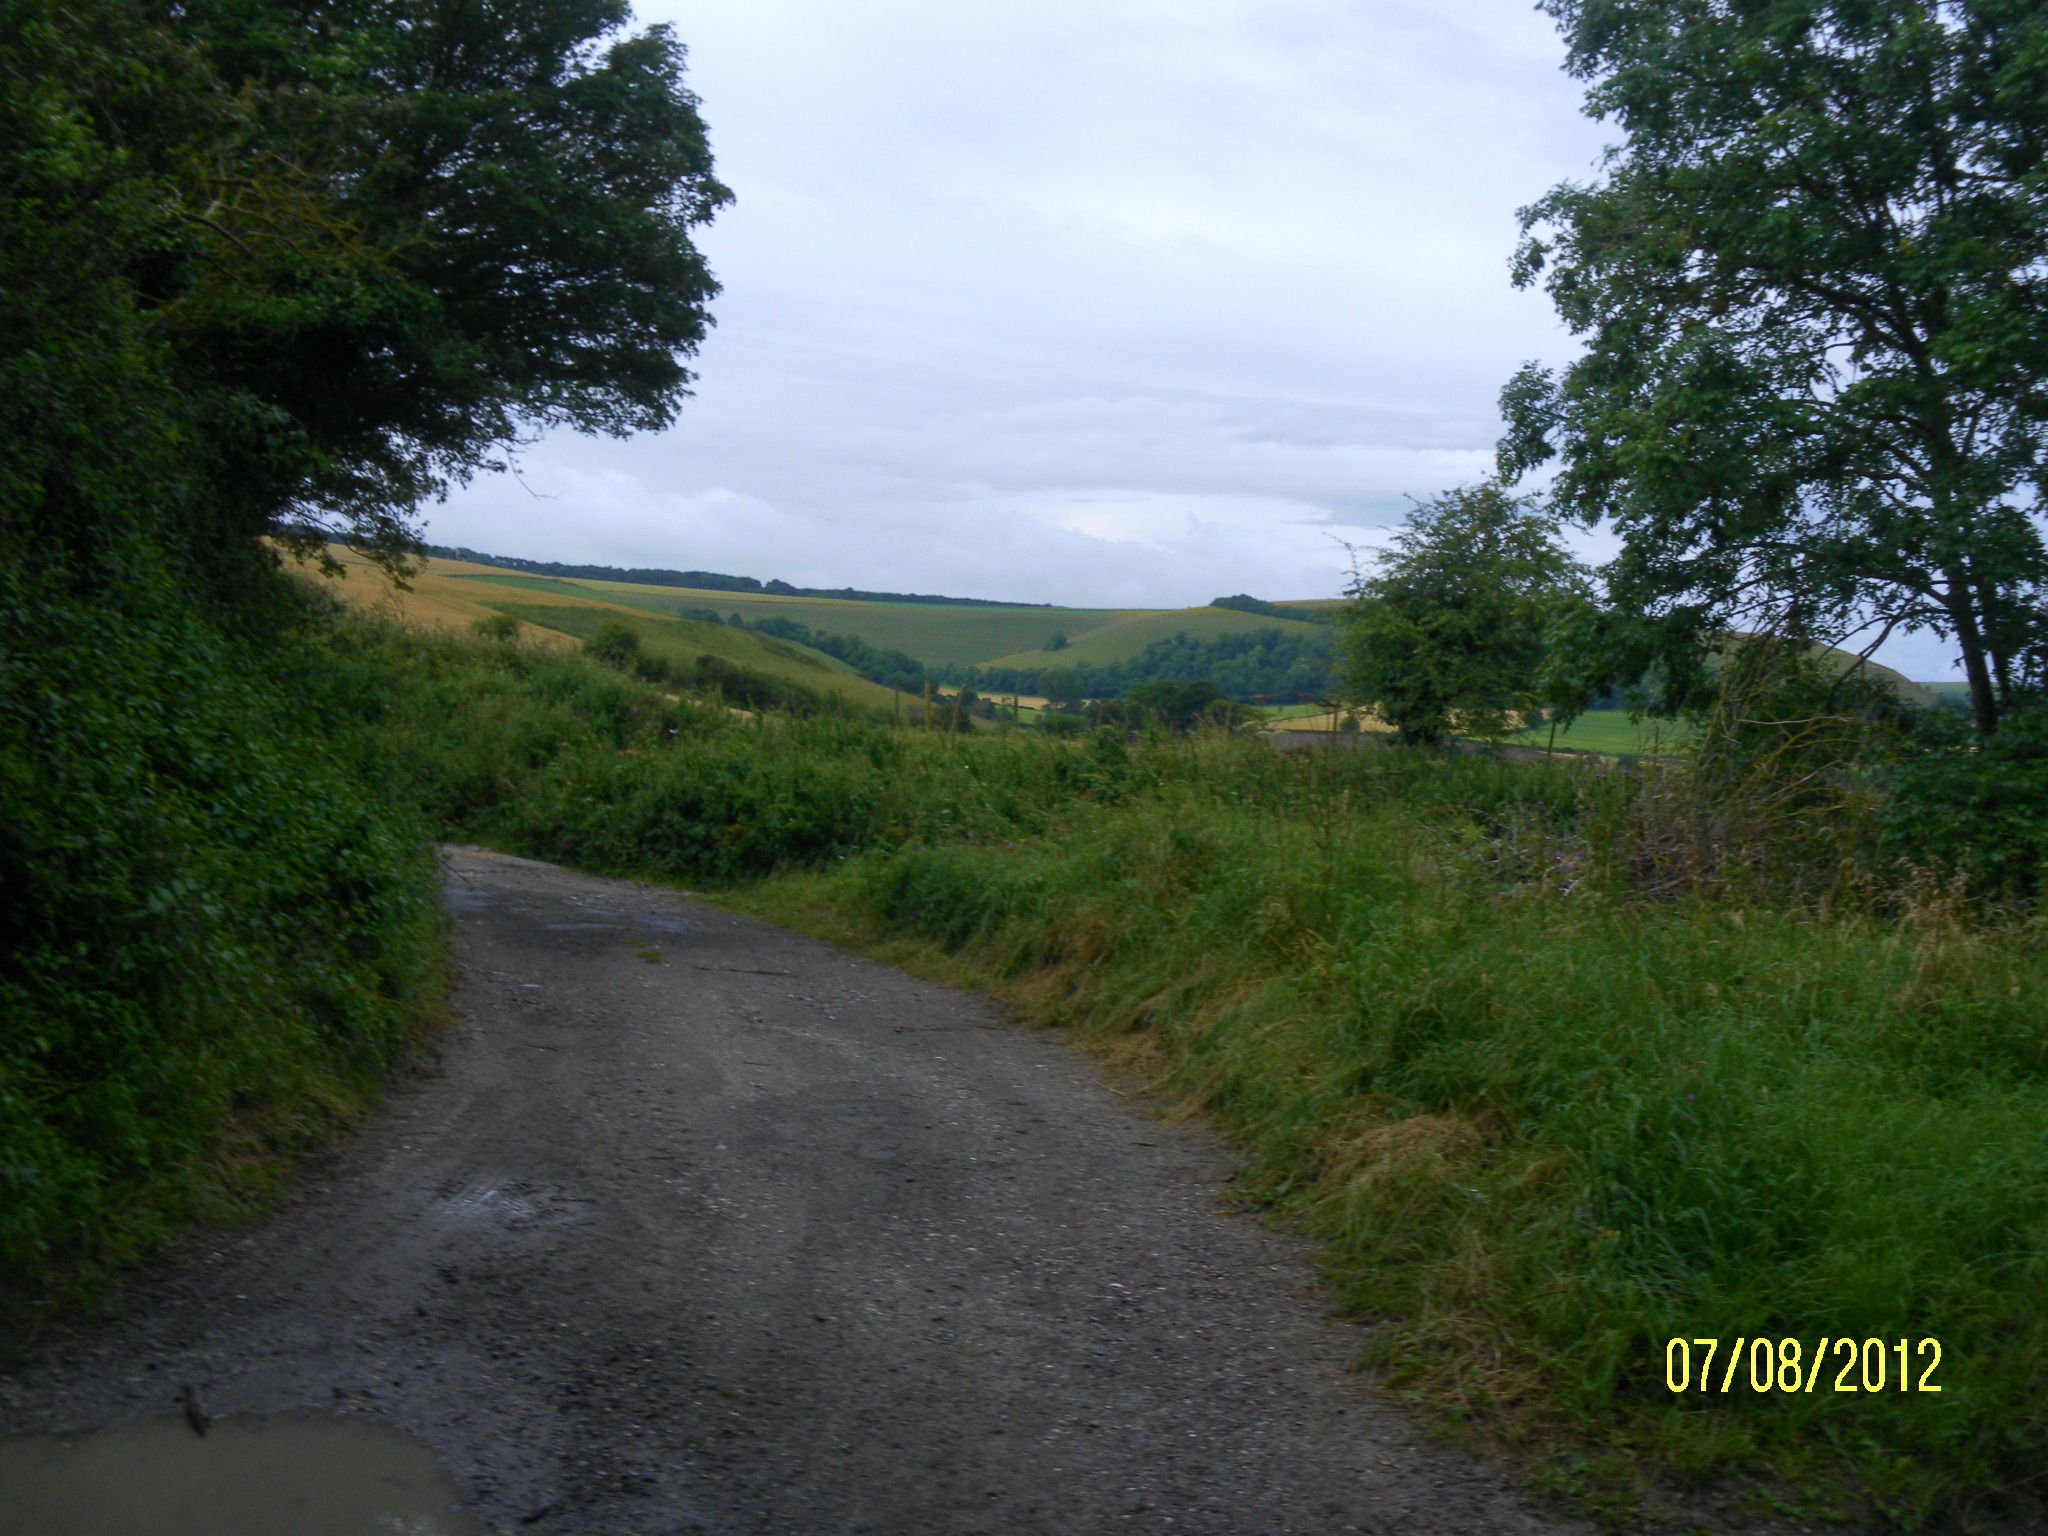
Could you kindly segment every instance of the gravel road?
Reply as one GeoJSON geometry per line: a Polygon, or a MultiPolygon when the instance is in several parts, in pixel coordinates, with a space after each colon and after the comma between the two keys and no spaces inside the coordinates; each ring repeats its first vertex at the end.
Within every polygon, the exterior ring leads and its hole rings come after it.
{"type": "Polygon", "coordinates": [[[1057,1036],[1006,1021],[996,1006],[657,889],[460,849],[447,860],[461,971],[456,1025],[363,1133],[307,1170],[292,1200],[259,1227],[192,1243],[129,1288],[109,1321],[49,1344],[35,1362],[0,1379],[0,1431],[82,1429],[168,1411],[182,1382],[198,1383],[213,1413],[342,1412],[401,1426],[439,1452],[486,1529],[543,1532],[872,1533],[1528,1533],[1575,1530],[1531,1508],[1486,1467],[1434,1444],[1348,1369],[1357,1334],[1329,1318],[1299,1249],[1219,1202],[1231,1159],[1210,1136],[1134,1109],[1057,1036]]]}

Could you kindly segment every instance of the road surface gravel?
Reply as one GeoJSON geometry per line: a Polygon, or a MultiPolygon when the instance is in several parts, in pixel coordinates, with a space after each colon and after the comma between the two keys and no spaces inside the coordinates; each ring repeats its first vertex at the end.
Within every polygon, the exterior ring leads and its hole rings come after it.
{"type": "Polygon", "coordinates": [[[1528,1504],[1486,1465],[1432,1442],[1350,1366],[1360,1338],[1330,1313],[1299,1246],[1222,1203],[1231,1156],[1201,1128],[1165,1122],[1119,1097],[1085,1056],[991,1004],[662,890],[473,850],[451,850],[446,867],[460,969],[456,1024],[361,1133],[305,1170],[290,1201],[255,1228],[197,1238],[128,1287],[109,1318],[56,1339],[0,1381],[0,1432],[77,1430],[169,1411],[189,1380],[215,1414],[309,1412],[363,1415],[406,1429],[440,1453],[485,1529],[547,1533],[1253,1533],[1434,1532],[1502,1536],[1578,1530],[1528,1504]]]}

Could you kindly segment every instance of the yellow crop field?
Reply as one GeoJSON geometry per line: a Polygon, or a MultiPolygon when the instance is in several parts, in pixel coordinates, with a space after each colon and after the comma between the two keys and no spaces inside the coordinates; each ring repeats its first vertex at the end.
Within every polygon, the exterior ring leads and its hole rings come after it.
{"type": "MultiPolygon", "coordinates": [[[[482,599],[476,586],[456,579],[492,569],[467,562],[427,559],[407,587],[398,587],[381,567],[342,545],[329,545],[326,553],[342,569],[337,573],[325,572],[310,562],[297,568],[301,573],[349,605],[422,627],[466,630],[478,621],[500,611],[482,599]]],[[[579,643],[564,633],[522,623],[520,639],[563,649],[579,643]]]]}
{"type": "Polygon", "coordinates": [[[866,709],[894,713],[904,701],[892,690],[861,677],[843,662],[803,646],[727,626],[667,617],[653,607],[610,600],[598,589],[615,584],[571,584],[463,561],[426,558],[406,588],[397,587],[380,567],[340,545],[328,549],[341,571],[330,574],[309,563],[300,572],[351,605],[421,627],[466,630],[482,619],[503,613],[519,621],[521,640],[558,649],[576,649],[604,623],[623,623],[637,634],[646,653],[684,664],[704,654],[843,699],[866,709]]]}

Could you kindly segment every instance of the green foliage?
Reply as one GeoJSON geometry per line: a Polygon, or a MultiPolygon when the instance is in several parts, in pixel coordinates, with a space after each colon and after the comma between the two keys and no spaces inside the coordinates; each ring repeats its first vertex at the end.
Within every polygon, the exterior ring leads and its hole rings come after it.
{"type": "Polygon", "coordinates": [[[0,1301],[20,1303],[45,1295],[47,1286],[148,1247],[199,1200],[237,1195],[273,1151],[297,1147],[361,1103],[439,997],[441,927],[425,825],[381,790],[377,753],[335,723],[347,716],[324,668],[320,620],[280,602],[260,639],[235,636],[197,616],[159,551],[132,540],[112,551],[115,586],[81,589],[63,573],[0,562],[0,1018],[0,1301]],[[239,1146],[234,1163],[219,1160],[224,1141],[239,1146]]]}
{"type": "Polygon", "coordinates": [[[630,670],[641,658],[639,635],[631,628],[618,622],[605,622],[584,643],[585,652],[598,662],[619,670],[630,670]]]}
{"type": "Polygon", "coordinates": [[[691,377],[681,362],[703,338],[714,283],[689,234],[730,198],[716,180],[695,100],[682,84],[684,51],[664,26],[624,36],[628,13],[619,0],[495,1],[453,8],[408,0],[287,6],[214,0],[179,9],[170,30],[198,52],[241,108],[256,150],[284,165],[317,219],[348,234],[346,260],[331,276],[293,268],[236,275],[218,303],[201,306],[179,336],[180,372],[202,388],[277,414],[302,441],[301,479],[278,492],[374,533],[450,476],[464,477],[524,432],[557,424],[616,435],[668,425],[691,377]]]}
{"type": "Polygon", "coordinates": [[[1057,736],[1078,736],[1088,729],[1087,721],[1080,715],[1056,709],[1042,712],[1036,727],[1039,731],[1057,736]]]}
{"type": "Polygon", "coordinates": [[[1475,735],[1499,735],[1509,728],[1508,715],[1547,703],[1545,681],[1546,644],[1555,616],[1574,591],[1577,569],[1555,540],[1555,521],[1492,484],[1452,491],[1415,508],[1372,574],[1357,579],[1344,623],[1348,689],[1412,744],[1438,743],[1456,730],[1475,735]]]}
{"type": "Polygon", "coordinates": [[[1502,472],[1512,479],[1559,454],[1555,504],[1589,524],[1609,518],[1624,546],[1608,577],[1636,650],[1661,654],[1676,685],[1709,630],[1765,629],[1803,637],[1872,623],[1944,633],[1960,647],[1982,732],[2041,674],[2048,570],[2040,501],[2048,455],[2048,293],[2039,280],[2048,240],[2038,201],[2048,142],[2048,19],[2038,7],[1983,0],[1768,0],[1746,5],[1550,0],[1593,111],[1627,133],[1595,185],[1562,185],[1525,212],[1517,281],[1544,284],[1586,352],[1557,376],[1531,364],[1505,391],[1502,472]]]}
{"type": "Polygon", "coordinates": [[[768,615],[742,627],[809,647],[847,663],[860,675],[880,685],[911,694],[920,693],[930,675],[923,664],[899,650],[871,646],[859,636],[826,633],[778,615],[768,615]]]}
{"type": "Polygon", "coordinates": [[[1215,705],[1229,705],[1214,685],[1205,681],[1183,682],[1162,680],[1141,685],[1131,691],[1128,701],[1175,732],[1186,732],[1203,720],[1220,718],[1211,712],[1215,705]]]}
{"type": "MultiPolygon", "coordinates": [[[[354,656],[335,659],[336,689],[362,701],[366,721],[412,798],[450,835],[499,841],[541,856],[696,881],[730,881],[827,863],[860,848],[963,836],[1008,836],[1021,826],[1041,826],[1047,806],[1119,780],[1120,768],[1100,754],[1082,764],[1063,745],[1023,732],[1013,753],[987,758],[966,750],[978,738],[890,727],[844,712],[772,713],[745,720],[715,706],[673,701],[635,675],[592,659],[356,624],[354,656]]],[[[934,711],[950,721],[951,700],[934,711]]]]}
{"type": "MultiPolygon", "coordinates": [[[[144,1248],[211,1191],[235,1198],[293,1147],[358,1104],[434,1003],[441,943],[427,824],[401,794],[347,675],[349,643],[283,579],[260,535],[306,546],[316,518],[338,519],[389,555],[403,546],[411,503],[536,425],[620,431],[669,419],[714,288],[687,236],[721,201],[675,42],[661,29],[625,38],[623,7],[601,0],[438,7],[388,0],[373,5],[21,0],[0,23],[0,1015],[0,1290],[15,1302],[144,1248]]],[[[515,628],[499,627],[491,651],[516,664],[515,628]]]]}
{"type": "MultiPolygon", "coordinates": [[[[332,517],[388,552],[403,546],[407,510],[425,493],[472,472],[526,429],[560,423],[609,433],[668,422],[690,376],[679,361],[702,338],[712,282],[687,234],[724,202],[682,74],[682,50],[663,29],[619,38],[626,13],[610,0],[467,6],[200,3],[161,11],[113,0],[64,7],[28,0],[12,9],[0,56],[0,111],[8,122],[5,236],[11,337],[47,339],[18,353],[16,366],[63,370],[87,348],[150,380],[150,392],[115,400],[110,442],[159,420],[182,473],[204,496],[152,498],[162,515],[177,507],[181,542],[237,568],[266,531],[307,544],[309,518],[332,517]]],[[[53,418],[30,442],[66,457],[4,493],[56,505],[85,461],[73,438],[97,407],[47,388],[17,405],[53,418]]]]}
{"type": "Polygon", "coordinates": [[[1888,851],[1925,866],[1964,875],[1979,895],[1997,901],[2037,901],[2048,873],[2048,711],[2037,707],[2009,714],[1998,732],[1987,740],[1962,731],[1949,711],[1932,711],[1917,724],[1922,749],[1893,766],[1890,776],[1885,832],[1888,851]]]}
{"type": "Polygon", "coordinates": [[[989,667],[942,669],[943,676],[969,678],[989,690],[1073,699],[1126,697],[1150,683],[1209,684],[1224,696],[1243,702],[1258,698],[1324,697],[1334,688],[1333,657],[1329,634],[1300,630],[1260,629],[1231,634],[1200,636],[1180,632],[1150,643],[1132,659],[1105,665],[1081,663],[1044,668],[989,667]]]}

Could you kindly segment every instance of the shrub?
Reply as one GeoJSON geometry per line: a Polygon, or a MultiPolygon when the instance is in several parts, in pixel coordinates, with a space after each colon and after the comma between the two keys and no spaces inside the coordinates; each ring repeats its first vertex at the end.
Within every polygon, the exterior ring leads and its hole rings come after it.
{"type": "Polygon", "coordinates": [[[1994,736],[1981,737],[1951,711],[1931,711],[1919,724],[1923,750],[1897,764],[1892,771],[1884,828],[1886,848],[1893,854],[1963,874],[1981,895],[1996,900],[2032,901],[2041,895],[2044,871],[2048,869],[2048,707],[2010,713],[1994,736]]]}

